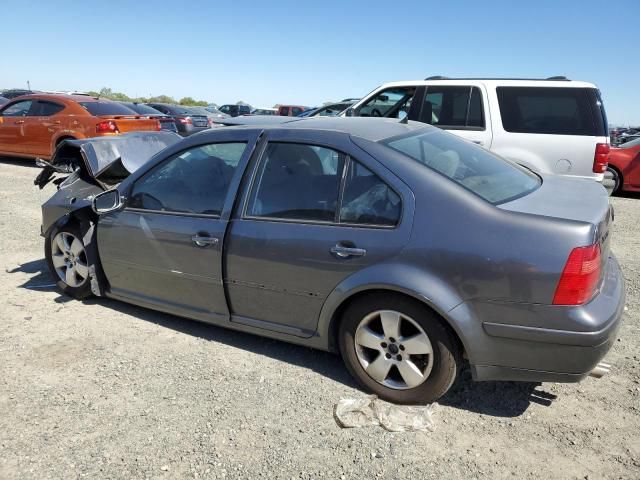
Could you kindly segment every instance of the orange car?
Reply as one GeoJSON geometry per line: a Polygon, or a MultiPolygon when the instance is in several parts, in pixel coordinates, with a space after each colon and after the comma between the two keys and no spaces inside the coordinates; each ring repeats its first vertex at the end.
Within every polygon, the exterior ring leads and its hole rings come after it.
{"type": "Polygon", "coordinates": [[[26,157],[30,158],[37,157],[49,160],[58,144],[65,139],[76,139],[117,134],[134,131],[155,131],[161,128],[158,120],[139,115],[123,105],[104,99],[99,99],[84,95],[42,94],[34,94],[15,98],[0,109],[0,155],[26,157]]]}

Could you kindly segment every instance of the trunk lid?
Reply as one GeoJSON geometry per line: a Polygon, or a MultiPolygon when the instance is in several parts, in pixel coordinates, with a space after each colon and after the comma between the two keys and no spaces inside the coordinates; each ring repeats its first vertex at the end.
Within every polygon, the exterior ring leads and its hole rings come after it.
{"type": "Polygon", "coordinates": [[[209,122],[207,116],[203,115],[193,115],[189,116],[191,117],[194,127],[207,127],[209,126],[209,122]]]}
{"type": "Polygon", "coordinates": [[[114,121],[120,133],[139,131],[157,131],[158,122],[157,119],[144,116],[128,116],[107,115],[98,117],[103,121],[114,121]]]}
{"type": "Polygon", "coordinates": [[[598,182],[593,180],[573,178],[562,176],[543,176],[541,186],[536,190],[521,198],[499,205],[498,208],[509,211],[536,215],[587,223],[592,225],[595,233],[592,243],[600,243],[602,261],[606,262],[609,255],[610,243],[609,229],[613,218],[613,210],[609,203],[609,197],[605,188],[598,182]]]}

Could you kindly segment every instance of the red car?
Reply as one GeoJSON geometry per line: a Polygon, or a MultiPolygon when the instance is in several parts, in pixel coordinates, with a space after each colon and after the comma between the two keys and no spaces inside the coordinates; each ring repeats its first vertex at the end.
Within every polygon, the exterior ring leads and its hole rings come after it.
{"type": "Polygon", "coordinates": [[[614,182],[614,194],[623,191],[640,192],[640,139],[636,139],[616,147],[611,147],[608,162],[608,169],[614,182]]]}

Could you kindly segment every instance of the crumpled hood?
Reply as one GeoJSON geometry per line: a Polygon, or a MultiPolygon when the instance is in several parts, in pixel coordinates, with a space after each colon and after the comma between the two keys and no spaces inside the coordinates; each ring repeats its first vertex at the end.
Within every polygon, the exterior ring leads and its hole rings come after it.
{"type": "Polygon", "coordinates": [[[138,169],[157,153],[178,142],[182,139],[177,133],[164,131],[156,132],[133,132],[111,137],[100,137],[78,140],[66,140],[59,145],[53,155],[50,163],[46,164],[41,163],[43,170],[33,182],[41,188],[51,181],[55,173],[67,174],[79,169],[87,176],[94,179],[103,187],[116,184],[138,169]]]}

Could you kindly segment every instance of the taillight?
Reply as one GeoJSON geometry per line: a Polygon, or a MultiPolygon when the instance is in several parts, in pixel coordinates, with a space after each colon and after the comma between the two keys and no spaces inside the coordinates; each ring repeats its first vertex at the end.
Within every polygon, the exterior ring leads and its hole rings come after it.
{"type": "Polygon", "coordinates": [[[178,118],[178,122],[182,124],[192,124],[192,119],[189,117],[185,117],[187,118],[178,118]]]}
{"type": "Polygon", "coordinates": [[[610,150],[610,145],[606,143],[598,143],[596,145],[594,157],[593,168],[593,173],[605,173],[607,168],[610,150]]]}
{"type": "Polygon", "coordinates": [[[119,133],[118,127],[114,121],[101,121],[103,122],[99,122],[96,126],[96,133],[119,133]]]}
{"type": "Polygon", "coordinates": [[[155,130],[160,131],[162,129],[161,122],[158,120],[156,120],[155,130]]]}
{"type": "Polygon", "coordinates": [[[571,252],[566,263],[556,290],[553,300],[553,305],[580,305],[586,302],[592,298],[596,291],[600,277],[601,263],[601,255],[600,248],[598,244],[587,246],[574,248],[571,252]]]}

